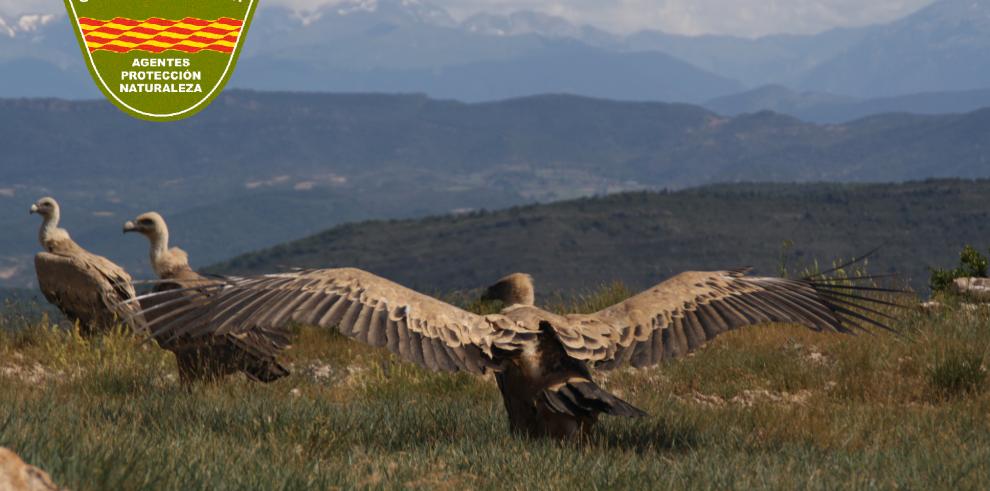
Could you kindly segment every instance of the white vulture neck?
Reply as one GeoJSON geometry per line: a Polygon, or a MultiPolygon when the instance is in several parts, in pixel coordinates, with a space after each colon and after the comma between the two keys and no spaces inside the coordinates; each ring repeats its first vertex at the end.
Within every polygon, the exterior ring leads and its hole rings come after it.
{"type": "Polygon", "coordinates": [[[39,240],[42,246],[47,248],[50,241],[55,239],[57,237],[59,230],[58,226],[60,219],[60,211],[56,206],[50,214],[44,216],[43,222],[39,232],[39,240]]]}
{"type": "Polygon", "coordinates": [[[166,225],[162,224],[149,237],[151,245],[150,252],[150,256],[151,262],[157,274],[161,275],[161,269],[168,256],[169,238],[169,233],[166,225]]]}

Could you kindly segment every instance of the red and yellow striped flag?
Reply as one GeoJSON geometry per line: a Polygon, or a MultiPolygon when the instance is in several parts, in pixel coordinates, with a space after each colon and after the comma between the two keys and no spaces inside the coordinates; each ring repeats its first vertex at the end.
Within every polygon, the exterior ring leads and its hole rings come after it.
{"type": "Polygon", "coordinates": [[[188,17],[181,20],[169,20],[158,18],[152,18],[142,21],[118,17],[111,20],[104,21],[82,17],[78,19],[89,52],[104,50],[119,53],[124,53],[134,50],[141,50],[153,53],[160,53],[167,50],[176,50],[191,53],[208,50],[231,54],[234,49],[243,24],[242,20],[223,18],[210,21],[188,17]]]}

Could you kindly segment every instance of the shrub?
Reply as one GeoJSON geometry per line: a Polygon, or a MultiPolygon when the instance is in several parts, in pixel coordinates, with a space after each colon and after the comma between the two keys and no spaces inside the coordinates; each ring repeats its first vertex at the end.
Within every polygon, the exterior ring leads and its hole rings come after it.
{"type": "Polygon", "coordinates": [[[942,292],[946,291],[956,278],[979,277],[987,277],[990,264],[990,260],[985,256],[971,246],[967,245],[960,254],[960,264],[957,268],[949,270],[941,269],[931,269],[930,286],[933,292],[942,292]]]}

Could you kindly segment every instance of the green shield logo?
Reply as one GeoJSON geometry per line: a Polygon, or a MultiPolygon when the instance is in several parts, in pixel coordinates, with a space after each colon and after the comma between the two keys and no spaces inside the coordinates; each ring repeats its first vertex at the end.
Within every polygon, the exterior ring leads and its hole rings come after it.
{"type": "Polygon", "coordinates": [[[65,4],[84,57],[96,84],[109,100],[126,113],[137,118],[154,121],[173,121],[192,116],[207,106],[221,91],[233,72],[258,0],[65,0],[65,4]]]}

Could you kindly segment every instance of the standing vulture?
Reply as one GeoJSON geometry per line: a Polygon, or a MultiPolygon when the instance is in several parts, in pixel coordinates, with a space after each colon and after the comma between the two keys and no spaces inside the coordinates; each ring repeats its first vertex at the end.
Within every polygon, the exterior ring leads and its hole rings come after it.
{"type": "MultiPolygon", "coordinates": [[[[197,380],[216,381],[227,375],[241,371],[255,381],[270,382],[285,376],[290,372],[276,361],[276,354],[289,345],[287,337],[280,329],[243,329],[239,332],[192,338],[188,336],[167,337],[154,336],[160,347],[174,353],[181,379],[185,384],[197,380]]],[[[216,282],[197,273],[189,266],[187,253],[176,247],[169,249],[169,233],[165,221],[158,213],[150,212],[124,223],[123,233],[138,232],[146,236],[151,243],[150,256],[152,268],[161,281],[155,282],[154,292],[160,294],[154,297],[139,299],[146,323],[173,318],[173,306],[195,300],[197,295],[208,290],[216,282]]]]}
{"type": "Polygon", "coordinates": [[[885,316],[868,305],[887,303],[867,295],[878,290],[849,280],[839,283],[820,274],[800,280],[748,276],[746,270],[682,273],[620,303],[593,314],[557,315],[532,305],[532,285],[524,274],[490,288],[488,296],[512,303],[496,315],[476,315],[364,271],[346,268],[311,270],[233,279],[210,286],[208,298],[185,306],[175,318],[151,323],[152,332],[159,336],[206,337],[242,333],[258,326],[274,329],[294,321],[339,330],[343,335],[377,347],[384,347],[403,358],[436,371],[495,372],[513,432],[532,436],[569,437],[586,433],[600,414],[637,417],[645,413],[597,386],[588,367],[609,369],[626,364],[641,368],[686,355],[723,332],[751,325],[770,323],[797,323],[813,330],[847,333],[870,326],[888,328],[871,316],[885,316]]]}
{"type": "Polygon", "coordinates": [[[134,313],[123,310],[125,302],[136,297],[130,277],[126,271],[106,258],[88,252],[73,241],[66,230],[58,227],[60,219],[60,208],[56,200],[50,197],[44,197],[31,206],[30,213],[42,215],[43,221],[39,234],[39,240],[44,249],[35,256],[35,266],[40,289],[48,301],[57,306],[72,322],[77,322],[84,336],[108,331],[134,313]]]}

